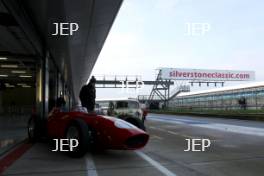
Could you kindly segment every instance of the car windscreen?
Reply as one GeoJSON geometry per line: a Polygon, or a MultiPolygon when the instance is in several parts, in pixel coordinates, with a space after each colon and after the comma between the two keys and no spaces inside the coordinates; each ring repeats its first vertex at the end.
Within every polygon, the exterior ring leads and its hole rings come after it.
{"type": "Polygon", "coordinates": [[[135,101],[117,101],[116,104],[116,109],[125,108],[134,109],[138,109],[139,107],[139,103],[135,101]]]}
{"type": "Polygon", "coordinates": [[[126,101],[117,101],[116,104],[116,109],[127,108],[128,108],[128,102],[126,101]]]}
{"type": "Polygon", "coordinates": [[[108,108],[109,106],[109,101],[98,101],[95,103],[99,104],[100,108],[108,108]]]}

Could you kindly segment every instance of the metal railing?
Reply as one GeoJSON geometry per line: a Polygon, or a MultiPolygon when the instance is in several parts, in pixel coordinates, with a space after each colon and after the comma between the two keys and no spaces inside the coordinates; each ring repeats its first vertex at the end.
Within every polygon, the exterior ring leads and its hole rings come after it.
{"type": "Polygon", "coordinates": [[[170,95],[169,99],[170,100],[177,96],[179,93],[184,92],[190,92],[190,86],[188,85],[183,85],[179,86],[172,90],[170,93],[171,97],[170,95]]]}

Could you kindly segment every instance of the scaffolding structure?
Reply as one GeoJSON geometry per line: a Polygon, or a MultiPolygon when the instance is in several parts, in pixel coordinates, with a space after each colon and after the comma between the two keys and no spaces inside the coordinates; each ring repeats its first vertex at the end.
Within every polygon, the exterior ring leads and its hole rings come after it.
{"type": "Polygon", "coordinates": [[[157,77],[154,84],[151,92],[149,96],[148,101],[150,104],[153,100],[154,102],[154,98],[157,99],[157,96],[161,101],[165,102],[164,103],[165,108],[168,104],[168,102],[170,95],[170,87],[174,82],[170,80],[166,79],[163,79],[161,76],[161,70],[159,70],[158,73],[157,77]]]}

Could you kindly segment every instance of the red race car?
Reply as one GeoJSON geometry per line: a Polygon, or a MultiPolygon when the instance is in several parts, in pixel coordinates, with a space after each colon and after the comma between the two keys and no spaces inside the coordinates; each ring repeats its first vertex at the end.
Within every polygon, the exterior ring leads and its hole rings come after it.
{"type": "MultiPolygon", "coordinates": [[[[46,124],[46,134],[48,138],[55,139],[77,139],[79,144],[73,151],[69,151],[69,155],[76,157],[81,157],[91,148],[97,147],[105,149],[135,150],[143,147],[148,143],[149,136],[146,132],[127,122],[120,119],[108,116],[99,115],[95,114],[90,114],[86,112],[79,109],[71,112],[64,112],[59,108],[54,108],[49,115],[46,124]]],[[[35,140],[40,137],[39,130],[41,127],[34,116],[29,119],[28,126],[28,136],[31,141],[35,140]]]]}

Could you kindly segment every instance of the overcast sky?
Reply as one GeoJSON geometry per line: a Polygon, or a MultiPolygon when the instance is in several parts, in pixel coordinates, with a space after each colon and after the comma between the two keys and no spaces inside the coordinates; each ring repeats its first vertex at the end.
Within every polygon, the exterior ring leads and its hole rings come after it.
{"type": "MultiPolygon", "coordinates": [[[[192,68],[200,69],[251,70],[256,72],[256,80],[260,81],[264,80],[263,58],[264,54],[264,15],[263,10],[264,2],[257,0],[124,0],[123,4],[116,19],[94,68],[92,74],[96,75],[100,74],[113,75],[142,75],[143,80],[155,80],[155,69],[159,67],[192,68]],[[200,33],[188,33],[188,24],[204,24],[207,30],[204,34],[200,33]]],[[[101,98],[120,97],[130,97],[136,96],[136,92],[131,90],[132,93],[128,94],[123,92],[119,89],[110,90],[102,89],[97,89],[97,97],[101,98]]],[[[139,92],[139,94],[148,94],[151,86],[139,92]]]]}

